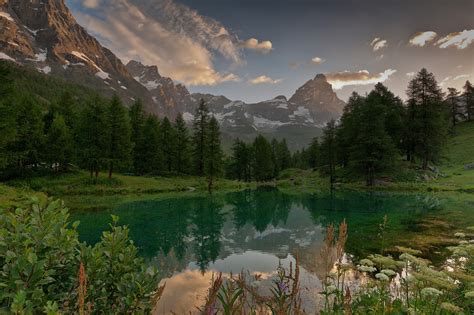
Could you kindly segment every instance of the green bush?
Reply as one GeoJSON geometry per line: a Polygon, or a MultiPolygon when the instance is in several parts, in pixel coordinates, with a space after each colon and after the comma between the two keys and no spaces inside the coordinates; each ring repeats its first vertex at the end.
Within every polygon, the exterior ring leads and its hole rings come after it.
{"type": "Polygon", "coordinates": [[[68,210],[61,201],[48,201],[45,205],[34,199],[26,209],[0,210],[0,286],[0,313],[9,312],[20,314],[44,313],[48,314],[63,313],[117,313],[124,314],[149,312],[153,305],[152,300],[160,291],[157,286],[158,281],[156,270],[146,270],[142,260],[138,258],[137,249],[128,238],[128,228],[117,226],[118,218],[114,216],[110,231],[104,232],[101,241],[92,247],[79,242],[76,228],[79,222],[70,225],[68,210]]]}

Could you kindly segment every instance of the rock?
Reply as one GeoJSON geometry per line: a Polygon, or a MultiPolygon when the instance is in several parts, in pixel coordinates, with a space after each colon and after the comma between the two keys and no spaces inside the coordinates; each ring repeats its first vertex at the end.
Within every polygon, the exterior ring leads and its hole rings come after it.
{"type": "Polygon", "coordinates": [[[189,186],[188,188],[187,186],[187,190],[190,192],[193,192],[197,189],[194,187],[189,186]]]}
{"type": "Polygon", "coordinates": [[[468,163],[470,164],[465,164],[464,167],[465,170],[470,170],[474,169],[474,163],[468,163]]]}

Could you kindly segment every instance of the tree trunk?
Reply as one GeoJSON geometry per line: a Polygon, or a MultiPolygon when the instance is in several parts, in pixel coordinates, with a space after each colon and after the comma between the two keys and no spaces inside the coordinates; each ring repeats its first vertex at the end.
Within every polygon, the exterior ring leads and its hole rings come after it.
{"type": "Polygon", "coordinates": [[[108,178],[110,179],[112,178],[113,168],[113,162],[110,162],[109,169],[108,178]]]}

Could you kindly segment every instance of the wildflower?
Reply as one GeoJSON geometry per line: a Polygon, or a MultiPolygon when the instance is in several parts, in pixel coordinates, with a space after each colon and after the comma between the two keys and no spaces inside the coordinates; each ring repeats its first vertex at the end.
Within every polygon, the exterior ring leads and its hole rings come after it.
{"type": "Polygon", "coordinates": [[[464,238],[466,237],[465,233],[459,232],[458,232],[454,234],[455,237],[460,238],[464,238]]]}
{"type": "Polygon", "coordinates": [[[381,272],[388,276],[393,276],[397,273],[396,272],[390,269],[385,269],[381,270],[381,272]]]}
{"type": "Polygon", "coordinates": [[[360,266],[358,266],[358,270],[362,272],[367,272],[371,273],[376,271],[377,269],[375,267],[362,265],[360,266]]]}
{"type": "Polygon", "coordinates": [[[469,291],[465,293],[465,297],[468,298],[474,299],[474,291],[469,291]]]}
{"type": "Polygon", "coordinates": [[[442,294],[442,292],[436,289],[431,287],[426,287],[428,288],[423,288],[421,291],[421,293],[423,297],[436,297],[442,294]]]}
{"type": "Polygon", "coordinates": [[[328,285],[330,286],[327,286],[326,291],[328,293],[332,293],[332,292],[336,291],[337,287],[336,289],[336,286],[332,285],[328,285]]]}
{"type": "Polygon", "coordinates": [[[382,281],[389,281],[389,277],[384,273],[378,273],[374,276],[378,279],[382,281]]]}
{"type": "Polygon", "coordinates": [[[414,263],[418,265],[427,265],[429,261],[412,255],[407,253],[404,253],[398,257],[402,260],[407,261],[414,263]]]}
{"type": "Polygon", "coordinates": [[[280,290],[281,291],[286,294],[288,290],[288,284],[286,282],[280,281],[279,283],[278,281],[278,286],[280,290]]]}
{"type": "Polygon", "coordinates": [[[449,312],[455,313],[459,313],[463,310],[462,309],[455,305],[451,303],[447,302],[444,302],[440,304],[441,309],[445,310],[449,312]]]}
{"type": "Polygon", "coordinates": [[[375,265],[374,264],[371,260],[366,258],[367,259],[362,259],[360,262],[361,265],[371,266],[375,265]]]}
{"type": "Polygon", "coordinates": [[[395,247],[399,252],[403,253],[407,253],[413,255],[421,255],[422,253],[421,251],[417,250],[407,247],[399,246],[395,246],[395,247]]]}

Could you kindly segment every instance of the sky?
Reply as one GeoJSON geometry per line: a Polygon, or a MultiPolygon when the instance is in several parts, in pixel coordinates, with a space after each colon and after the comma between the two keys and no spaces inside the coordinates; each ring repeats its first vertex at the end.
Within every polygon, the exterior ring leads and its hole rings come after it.
{"type": "Polygon", "coordinates": [[[474,83],[474,0],[293,0],[289,1],[269,0],[65,0],[80,24],[125,62],[134,59],[148,65],[157,65],[160,73],[186,85],[190,91],[224,95],[230,99],[251,102],[263,101],[279,95],[291,96],[297,88],[319,73],[324,73],[341,99],[346,100],[353,90],[363,94],[371,90],[376,82],[382,82],[403,99],[409,81],[417,71],[424,67],[434,74],[443,89],[454,87],[461,89],[467,79],[474,83]]]}

